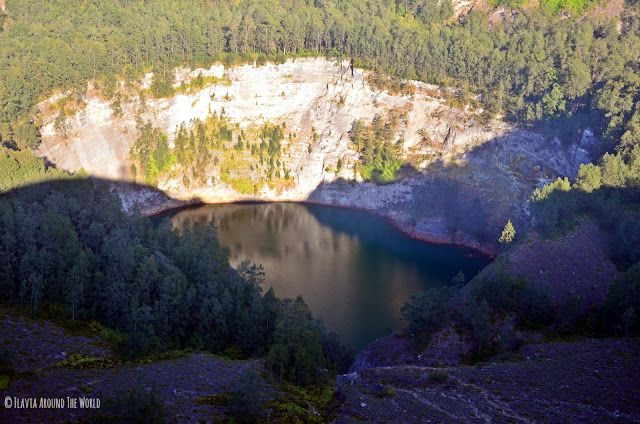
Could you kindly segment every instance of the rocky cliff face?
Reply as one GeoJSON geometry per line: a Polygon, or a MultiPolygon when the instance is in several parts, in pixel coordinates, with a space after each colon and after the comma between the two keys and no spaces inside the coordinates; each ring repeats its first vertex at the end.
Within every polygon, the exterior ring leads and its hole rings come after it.
{"type": "MultiPolygon", "coordinates": [[[[290,136],[283,138],[282,167],[290,170],[290,183],[276,187],[265,185],[251,195],[241,193],[220,179],[221,166],[212,164],[206,167],[204,183],[185,185],[178,169],[159,179],[158,188],[173,198],[186,201],[227,202],[240,200],[305,201],[367,209],[387,216],[412,235],[435,241],[462,243],[492,251],[502,225],[509,218],[522,225],[526,220],[526,200],[534,187],[542,181],[561,175],[574,175],[580,163],[589,160],[588,145],[592,138],[587,130],[579,143],[569,144],[515,128],[500,119],[485,120],[480,110],[467,105],[454,107],[451,92],[432,85],[412,81],[412,92],[394,94],[370,85],[367,71],[349,68],[348,63],[321,59],[297,59],[282,64],[250,65],[229,68],[219,65],[197,70],[177,69],[175,77],[176,94],[169,98],[152,99],[147,91],[152,79],[151,73],[136,87],[119,85],[121,113],[116,113],[112,99],[105,99],[91,82],[82,99],[74,99],[72,112],[60,117],[60,106],[69,97],[62,93],[39,104],[43,141],[39,154],[59,167],[71,171],[83,169],[92,175],[119,181],[130,179],[130,150],[139,134],[139,122],[148,122],[167,133],[171,145],[179,126],[216,114],[224,115],[240,132],[266,124],[282,125],[290,136]],[[351,147],[349,132],[354,121],[360,118],[369,123],[376,115],[387,116],[391,114],[401,117],[394,129],[394,137],[402,146],[403,158],[407,165],[396,182],[382,186],[362,182],[354,168],[359,155],[351,147]],[[186,88],[199,74],[210,82],[199,88],[186,88]]],[[[158,197],[128,192],[121,195],[127,204],[140,200],[144,210],[157,211],[167,206],[158,197]]],[[[233,170],[237,177],[251,177],[249,170],[233,170]]]]}

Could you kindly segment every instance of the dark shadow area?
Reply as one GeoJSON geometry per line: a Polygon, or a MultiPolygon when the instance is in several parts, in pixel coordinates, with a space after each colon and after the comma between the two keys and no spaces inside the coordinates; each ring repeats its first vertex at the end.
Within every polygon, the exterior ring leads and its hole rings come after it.
{"type": "Polygon", "coordinates": [[[499,251],[498,239],[506,221],[511,219],[520,235],[525,235],[530,228],[530,218],[527,203],[534,189],[543,182],[553,180],[559,176],[575,177],[581,163],[589,161],[594,147],[588,140],[569,145],[560,141],[522,130],[516,130],[477,146],[465,153],[456,162],[446,163],[439,159],[420,169],[405,167],[400,170],[398,180],[392,183],[380,185],[342,180],[322,183],[307,199],[312,202],[371,210],[388,217],[404,231],[413,236],[431,241],[460,244],[494,253],[499,251]]]}
{"type": "Polygon", "coordinates": [[[407,333],[418,347],[424,349],[431,336],[451,322],[471,335],[474,346],[469,353],[474,360],[517,350],[527,339],[520,331],[538,331],[554,337],[590,337],[635,336],[640,333],[640,320],[636,312],[640,306],[640,189],[636,187],[604,187],[588,192],[574,186],[566,190],[556,189],[532,203],[533,229],[537,235],[506,249],[500,257],[467,285],[458,289],[444,288],[429,291],[413,298],[403,310],[408,323],[407,333]]]}
{"type": "Polygon", "coordinates": [[[586,192],[577,188],[573,188],[569,191],[555,190],[549,193],[544,199],[534,203],[532,207],[535,220],[535,229],[546,237],[559,237],[571,231],[584,219],[594,220],[610,237],[608,244],[609,251],[612,259],[621,270],[625,270],[640,260],[640,187],[601,187],[590,192],[586,192]]]}

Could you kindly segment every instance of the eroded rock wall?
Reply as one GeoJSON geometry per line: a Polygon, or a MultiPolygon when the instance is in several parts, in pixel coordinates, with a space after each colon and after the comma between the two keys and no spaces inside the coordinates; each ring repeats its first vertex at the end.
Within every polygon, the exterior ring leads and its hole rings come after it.
{"type": "MultiPolygon", "coordinates": [[[[388,216],[405,231],[428,240],[460,243],[493,251],[501,227],[508,218],[524,225],[526,218],[526,201],[534,187],[542,181],[561,175],[575,175],[579,164],[589,160],[586,142],[568,145],[531,132],[519,130],[499,119],[485,120],[480,109],[453,107],[447,99],[450,93],[436,86],[413,81],[414,94],[393,94],[369,85],[366,71],[355,69],[353,75],[347,63],[323,59],[296,59],[283,64],[247,65],[231,68],[215,65],[208,69],[176,71],[175,87],[188,83],[199,74],[217,79],[200,89],[180,90],[170,98],[154,99],[145,93],[153,77],[149,73],[136,88],[123,89],[122,114],[114,114],[113,100],[103,98],[91,84],[76,109],[61,125],[57,105],[65,99],[62,94],[40,103],[43,142],[39,153],[57,166],[70,171],[83,169],[92,175],[115,180],[129,180],[130,150],[137,137],[139,122],[149,122],[165,131],[173,139],[180,124],[222,113],[242,130],[267,123],[283,125],[296,137],[283,139],[285,166],[290,170],[294,183],[278,190],[265,185],[259,192],[249,195],[239,193],[215,177],[221,171],[213,167],[207,169],[207,182],[186,187],[177,175],[161,179],[157,187],[173,198],[186,201],[227,202],[247,199],[274,201],[280,200],[307,201],[366,209],[388,216]],[[395,129],[394,138],[402,143],[404,159],[408,165],[397,182],[382,186],[362,182],[354,170],[358,156],[350,144],[349,132],[354,121],[360,119],[370,122],[376,115],[386,116],[394,112],[402,117],[395,129]]],[[[135,193],[125,193],[127,203],[135,202],[135,193]]],[[[158,211],[163,206],[154,204],[150,210],[158,211]]]]}

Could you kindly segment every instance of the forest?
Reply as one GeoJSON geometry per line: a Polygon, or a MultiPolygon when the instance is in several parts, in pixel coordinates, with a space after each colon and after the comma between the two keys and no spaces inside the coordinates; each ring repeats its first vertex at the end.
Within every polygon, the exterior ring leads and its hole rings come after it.
{"type": "Polygon", "coordinates": [[[451,8],[432,0],[278,1],[215,1],[190,0],[183,2],[86,1],[79,7],[71,0],[47,3],[25,0],[9,9],[0,33],[0,62],[4,71],[0,76],[0,135],[4,143],[20,147],[37,145],[37,123],[30,121],[37,102],[57,89],[69,89],[80,97],[89,79],[101,80],[108,87],[117,75],[131,81],[150,69],[158,74],[156,95],[165,95],[162,85],[175,65],[207,65],[216,60],[229,64],[268,59],[279,61],[301,55],[321,55],[354,58],[356,64],[399,78],[408,78],[450,86],[481,99],[489,113],[503,113],[523,125],[544,124],[567,129],[567,135],[587,122],[605,135],[604,150],[614,147],[622,137],[626,143],[638,141],[639,87],[637,76],[639,42],[636,6],[628,5],[620,32],[613,22],[556,18],[545,9],[521,11],[499,23],[489,25],[485,12],[472,12],[459,23],[451,20],[451,8]]]}
{"type": "Polygon", "coordinates": [[[110,192],[106,184],[82,177],[28,186],[0,198],[0,286],[4,302],[29,315],[62,319],[69,325],[87,325],[92,321],[99,321],[124,358],[134,358],[168,350],[197,349],[238,357],[266,356],[268,365],[276,375],[296,384],[306,385],[323,381],[322,369],[344,372],[350,361],[349,351],[313,317],[303,299],[283,300],[276,298],[272,290],[261,293],[262,270],[245,262],[235,270],[229,264],[228,252],[219,245],[213,230],[196,228],[180,235],[167,223],[155,225],[146,217],[124,213],[118,198],[110,192]]]}

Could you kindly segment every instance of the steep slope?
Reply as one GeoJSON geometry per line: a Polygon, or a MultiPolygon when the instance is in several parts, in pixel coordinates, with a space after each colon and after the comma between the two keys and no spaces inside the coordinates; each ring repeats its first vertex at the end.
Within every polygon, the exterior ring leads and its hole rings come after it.
{"type": "MultiPolygon", "coordinates": [[[[350,69],[349,63],[320,59],[297,59],[282,64],[248,65],[228,69],[221,65],[195,70],[177,69],[174,82],[176,95],[161,99],[150,98],[149,89],[154,77],[150,74],[136,87],[121,85],[117,92],[122,100],[116,108],[113,99],[104,99],[95,84],[91,84],[82,99],[70,99],[65,93],[55,96],[39,104],[43,141],[39,154],[59,167],[71,171],[83,169],[92,175],[117,180],[131,179],[131,151],[140,133],[140,124],[148,122],[167,133],[172,149],[180,126],[193,127],[196,119],[205,122],[213,116],[226,120],[232,131],[231,143],[238,137],[257,143],[261,140],[260,129],[268,125],[282,127],[281,151],[278,155],[278,176],[265,182],[264,168],[244,149],[214,151],[199,182],[185,180],[186,172],[175,165],[157,181],[157,187],[174,197],[188,201],[225,202],[250,199],[308,201],[368,209],[390,217],[406,231],[430,240],[467,244],[493,251],[498,232],[508,217],[525,226],[527,198],[537,184],[560,175],[574,175],[580,163],[588,161],[592,134],[586,129],[579,143],[573,144],[517,129],[498,119],[485,119],[481,109],[473,109],[473,99],[457,99],[455,92],[419,82],[410,82],[407,87],[395,94],[371,84],[371,74],[359,69],[350,69]],[[386,120],[408,166],[396,182],[382,186],[363,182],[356,171],[359,156],[350,142],[349,132],[355,120],[371,122],[377,115],[386,120]],[[205,80],[200,89],[193,83],[198,77],[205,80]]],[[[153,210],[163,207],[155,203],[153,210]]]]}

